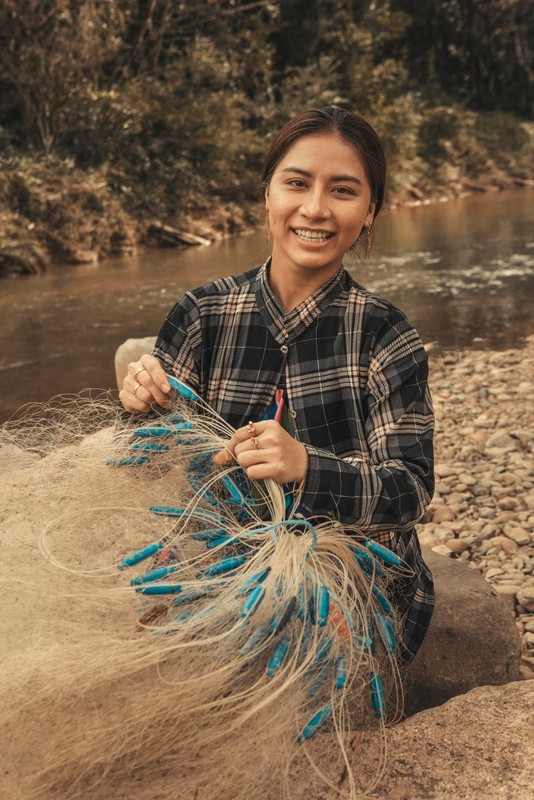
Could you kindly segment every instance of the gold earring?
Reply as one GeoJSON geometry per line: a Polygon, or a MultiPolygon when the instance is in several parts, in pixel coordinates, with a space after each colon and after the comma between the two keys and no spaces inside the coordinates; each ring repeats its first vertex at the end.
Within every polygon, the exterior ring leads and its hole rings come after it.
{"type": "Polygon", "coordinates": [[[366,227],[366,234],[367,238],[366,247],[366,254],[367,258],[369,258],[371,254],[372,246],[372,223],[366,227]]]}

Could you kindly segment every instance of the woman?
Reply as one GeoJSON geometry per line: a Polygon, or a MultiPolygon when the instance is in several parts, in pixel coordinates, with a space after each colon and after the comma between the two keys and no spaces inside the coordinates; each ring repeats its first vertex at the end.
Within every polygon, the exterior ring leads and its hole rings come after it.
{"type": "Polygon", "coordinates": [[[358,115],[334,107],[304,112],[288,122],[277,135],[266,158],[262,178],[269,228],[273,243],[272,255],[263,266],[191,291],[172,309],[159,334],[154,352],[131,364],[119,398],[128,411],[147,412],[154,404],[169,407],[168,372],[193,387],[212,407],[237,429],[226,450],[213,457],[222,466],[235,458],[252,480],[269,478],[298,487],[301,507],[311,518],[327,514],[355,527],[395,551],[413,570],[413,579],[396,588],[395,603],[404,618],[403,659],[410,662],[422,642],[431,617],[433,605],[432,579],[422,558],[413,525],[428,506],[433,490],[432,412],[427,385],[427,360],[421,340],[400,310],[355,283],[343,267],[343,257],[356,247],[371,248],[373,224],[383,204],[386,174],[384,152],[374,129],[358,115]]]}

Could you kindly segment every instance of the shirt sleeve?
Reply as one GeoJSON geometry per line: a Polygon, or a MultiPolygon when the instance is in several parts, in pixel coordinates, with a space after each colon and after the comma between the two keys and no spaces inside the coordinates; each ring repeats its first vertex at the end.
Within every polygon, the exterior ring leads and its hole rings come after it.
{"type": "Polygon", "coordinates": [[[200,383],[201,341],[200,316],[194,295],[187,293],[181,301],[176,304],[165,319],[157,337],[152,354],[160,361],[165,371],[173,375],[199,393],[201,389],[200,383]]]}
{"type": "Polygon", "coordinates": [[[393,328],[385,330],[381,339],[370,354],[365,391],[366,408],[365,429],[369,455],[340,458],[331,452],[305,444],[310,459],[300,501],[312,516],[326,514],[331,515],[371,536],[385,532],[410,530],[423,513],[431,499],[434,487],[433,468],[433,435],[434,421],[428,383],[428,362],[422,343],[413,328],[403,329],[393,328]]]}

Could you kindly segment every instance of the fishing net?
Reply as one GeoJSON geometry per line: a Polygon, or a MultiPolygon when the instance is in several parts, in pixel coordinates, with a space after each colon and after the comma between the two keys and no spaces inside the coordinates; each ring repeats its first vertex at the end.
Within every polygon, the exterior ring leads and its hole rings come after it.
{"type": "Polygon", "coordinates": [[[213,465],[212,454],[223,449],[234,431],[188,387],[169,377],[177,397],[170,412],[127,417],[109,397],[81,396],[59,399],[3,426],[0,436],[3,660],[0,666],[0,725],[4,735],[5,788],[10,798],[199,798],[245,798],[316,797],[317,785],[336,794],[342,776],[344,797],[373,788],[385,764],[385,724],[403,711],[397,651],[401,624],[389,599],[407,570],[394,553],[331,518],[308,520],[299,511],[299,500],[273,481],[250,482],[236,463],[224,468],[213,465]],[[355,732],[375,728],[383,741],[374,763],[359,763],[351,748],[355,732]]]}

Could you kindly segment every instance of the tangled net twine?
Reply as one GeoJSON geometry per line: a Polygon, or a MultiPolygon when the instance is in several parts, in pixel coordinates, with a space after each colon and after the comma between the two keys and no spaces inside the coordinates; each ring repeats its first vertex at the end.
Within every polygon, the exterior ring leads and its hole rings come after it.
{"type": "Polygon", "coordinates": [[[388,598],[393,585],[408,572],[395,554],[353,528],[327,518],[311,521],[298,514],[298,502],[272,480],[250,482],[238,465],[215,467],[210,456],[225,447],[234,430],[188,387],[169,376],[177,397],[171,412],[150,419],[123,421],[111,401],[77,401],[54,409],[52,415],[5,426],[0,439],[0,457],[9,502],[4,521],[12,538],[28,518],[19,549],[14,545],[18,565],[3,580],[13,597],[26,599],[28,614],[12,626],[10,651],[0,667],[0,722],[9,746],[5,755],[21,797],[122,797],[135,790],[135,797],[157,797],[240,798],[294,797],[320,782],[334,790],[351,798],[375,786],[385,765],[385,724],[402,714],[402,694],[397,656],[400,622],[388,598]],[[381,747],[373,765],[362,763],[354,770],[351,744],[355,731],[371,726],[381,731],[381,747]],[[37,536],[46,563],[29,553],[37,536]]]}

